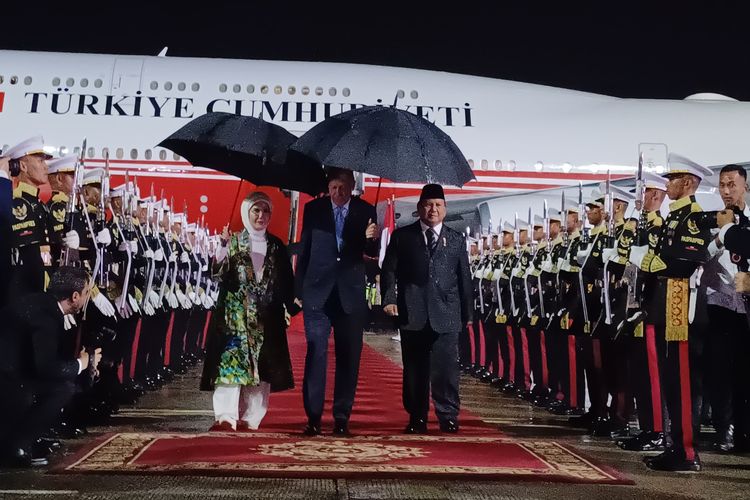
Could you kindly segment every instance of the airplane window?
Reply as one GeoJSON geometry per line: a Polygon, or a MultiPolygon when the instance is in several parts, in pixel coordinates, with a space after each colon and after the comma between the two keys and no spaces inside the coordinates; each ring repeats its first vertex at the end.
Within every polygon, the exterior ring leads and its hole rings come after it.
{"type": "Polygon", "coordinates": [[[94,158],[95,156],[95,151],[93,147],[89,147],[87,150],[87,152],[86,156],[89,158],[94,158]]]}
{"type": "Polygon", "coordinates": [[[79,155],[81,148],[79,147],[74,147],[73,153],[77,155],[79,155]]]}
{"type": "Polygon", "coordinates": [[[160,150],[159,153],[159,159],[163,161],[167,159],[167,154],[166,150],[160,150]]]}
{"type": "Polygon", "coordinates": [[[67,87],[71,87],[75,84],[75,80],[72,78],[68,78],[66,81],[66,85],[67,87]]]}
{"type": "Polygon", "coordinates": [[[174,161],[178,161],[180,160],[180,156],[178,154],[174,153],[173,152],[173,157],[174,161]]]}
{"type": "Polygon", "coordinates": [[[117,148],[116,151],[116,158],[118,159],[122,159],[124,156],[124,152],[122,148],[117,148]]]}
{"type": "Polygon", "coordinates": [[[1,74],[0,76],[0,83],[1,85],[4,81],[4,78],[1,74]]]}
{"type": "Polygon", "coordinates": [[[109,154],[109,148],[105,147],[103,148],[102,149],[102,157],[106,158],[109,154]]]}
{"type": "Polygon", "coordinates": [[[18,79],[18,77],[16,76],[11,76],[10,81],[11,84],[14,85],[17,83],[18,79]]]}
{"type": "Polygon", "coordinates": [[[179,82],[178,86],[178,90],[181,91],[185,91],[186,87],[186,84],[183,82],[179,82]]]}
{"type": "Polygon", "coordinates": [[[236,83],[233,87],[233,91],[234,93],[238,93],[241,92],[241,85],[237,84],[236,83]]]}
{"type": "Polygon", "coordinates": [[[277,84],[274,88],[274,93],[278,95],[280,95],[282,92],[282,87],[278,85],[277,84]]]}
{"type": "Polygon", "coordinates": [[[59,77],[55,77],[54,79],[53,77],[52,84],[54,86],[59,86],[61,82],[61,81],[59,77]]]}
{"type": "Polygon", "coordinates": [[[349,97],[350,95],[350,89],[345,87],[342,91],[342,95],[345,97],[349,97]]]}
{"type": "Polygon", "coordinates": [[[103,83],[101,79],[96,79],[94,83],[95,88],[101,88],[103,83]]]}
{"type": "Polygon", "coordinates": [[[158,82],[154,81],[153,80],[150,84],[150,89],[153,90],[157,90],[158,88],[158,82]]]}
{"type": "Polygon", "coordinates": [[[248,84],[246,88],[247,93],[251,94],[255,92],[255,86],[252,84],[248,84]]]}
{"type": "Polygon", "coordinates": [[[136,159],[138,158],[138,150],[134,148],[130,150],[130,158],[135,160],[136,159]]]}
{"type": "Polygon", "coordinates": [[[8,144],[4,144],[2,147],[2,149],[3,151],[7,149],[8,149],[9,145],[8,144]]]}
{"type": "Polygon", "coordinates": [[[260,89],[260,92],[263,94],[267,94],[268,92],[268,86],[266,85],[262,85],[260,89]]]}
{"type": "Polygon", "coordinates": [[[191,90],[195,92],[199,91],[200,87],[200,84],[198,83],[193,83],[191,86],[191,90]]]}
{"type": "Polygon", "coordinates": [[[337,92],[336,88],[331,87],[330,89],[329,87],[329,95],[331,96],[335,96],[337,92]]]}
{"type": "Polygon", "coordinates": [[[481,160],[481,166],[482,170],[487,170],[488,168],[488,162],[486,159],[482,159],[484,160],[481,160]]]}
{"type": "Polygon", "coordinates": [[[24,84],[26,85],[30,85],[32,82],[32,77],[30,76],[26,76],[24,79],[24,84]]]}
{"type": "Polygon", "coordinates": [[[290,95],[294,95],[296,92],[296,88],[293,86],[289,86],[288,88],[288,92],[290,95]]]}
{"type": "Polygon", "coordinates": [[[471,159],[469,159],[468,162],[469,165],[473,170],[474,166],[474,161],[471,159]]]}
{"type": "Polygon", "coordinates": [[[68,152],[68,148],[64,146],[61,146],[59,149],[59,154],[62,156],[66,155],[68,152]]]}
{"type": "Polygon", "coordinates": [[[225,93],[226,92],[228,87],[227,86],[227,85],[223,83],[219,85],[219,91],[223,93],[225,93]]]}
{"type": "Polygon", "coordinates": [[[516,167],[516,163],[514,160],[510,160],[508,164],[508,170],[513,171],[515,171],[516,167]]]}
{"type": "Polygon", "coordinates": [[[501,170],[502,168],[502,161],[498,160],[496,160],[495,163],[495,170],[501,170]]]}
{"type": "Polygon", "coordinates": [[[85,88],[86,87],[87,87],[89,83],[88,79],[85,78],[80,80],[80,86],[85,88]]]}
{"type": "Polygon", "coordinates": [[[404,91],[399,89],[397,93],[397,97],[400,99],[403,99],[405,97],[405,93],[404,91]]]}
{"type": "Polygon", "coordinates": [[[543,162],[539,161],[537,161],[534,166],[535,170],[538,171],[542,171],[544,167],[544,166],[543,162]]]}
{"type": "Polygon", "coordinates": [[[410,94],[410,95],[412,99],[417,99],[419,94],[418,93],[416,90],[412,90],[410,94]]]}
{"type": "Polygon", "coordinates": [[[323,95],[323,91],[324,92],[322,87],[316,87],[315,90],[315,94],[319,96],[323,95]]]}
{"type": "Polygon", "coordinates": [[[152,159],[152,150],[150,149],[146,149],[144,155],[145,155],[145,159],[149,160],[152,159]]]}
{"type": "Polygon", "coordinates": [[[305,86],[303,88],[302,86],[301,92],[303,95],[307,95],[311,92],[310,91],[309,87],[305,86]]]}
{"type": "Polygon", "coordinates": [[[168,81],[164,83],[164,89],[168,91],[170,91],[172,88],[172,83],[168,81]]]}

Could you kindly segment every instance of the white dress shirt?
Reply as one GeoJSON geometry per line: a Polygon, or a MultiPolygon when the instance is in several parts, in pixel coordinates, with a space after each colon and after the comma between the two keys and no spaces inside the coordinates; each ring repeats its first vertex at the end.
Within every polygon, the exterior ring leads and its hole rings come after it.
{"type": "Polygon", "coordinates": [[[437,241],[440,235],[442,228],[443,224],[440,223],[433,227],[429,226],[420,220],[420,224],[425,244],[428,244],[428,241],[426,231],[431,228],[435,234],[435,240],[437,241]]]}

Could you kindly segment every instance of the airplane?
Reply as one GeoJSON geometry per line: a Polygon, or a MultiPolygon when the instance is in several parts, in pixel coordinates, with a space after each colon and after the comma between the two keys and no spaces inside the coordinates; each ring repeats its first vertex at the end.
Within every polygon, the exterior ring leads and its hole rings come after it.
{"type": "MultiPolygon", "coordinates": [[[[33,135],[42,135],[57,155],[79,151],[82,138],[87,137],[86,167],[101,167],[108,152],[115,186],[127,172],[138,180],[141,191],[147,193],[151,183],[173,196],[178,206],[187,203],[192,221],[203,215],[208,226],[218,231],[229,221],[239,228],[238,205],[252,186],[229,175],[193,164],[156,145],[191,119],[209,111],[225,111],[258,117],[279,124],[298,136],[327,117],[363,105],[395,105],[430,120],[451,136],[465,155],[477,178],[461,188],[448,187],[450,215],[463,224],[475,216],[477,204],[494,198],[604,181],[609,170],[612,180],[632,178],[638,159],[638,146],[642,143],[660,143],[708,167],[750,161],[750,104],[716,94],[696,94],[681,100],[627,99],[532,84],[442,72],[357,64],[171,57],[165,48],[156,56],[62,53],[0,50],[0,144],[4,148],[33,135]]],[[[359,186],[364,199],[374,202],[396,196],[399,224],[413,220],[413,206],[421,186],[364,175],[359,186]]],[[[286,197],[272,188],[276,212],[289,210],[294,223],[307,197],[286,197]]],[[[271,230],[286,236],[290,219],[275,217],[271,230]]]]}

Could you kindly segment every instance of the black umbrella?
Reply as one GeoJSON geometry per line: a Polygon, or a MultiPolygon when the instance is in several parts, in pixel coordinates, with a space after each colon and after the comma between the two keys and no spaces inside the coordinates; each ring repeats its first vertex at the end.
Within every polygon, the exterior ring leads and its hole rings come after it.
{"type": "Polygon", "coordinates": [[[287,163],[286,156],[287,148],[298,138],[280,126],[252,117],[219,112],[212,112],[195,118],[159,144],[183,157],[192,164],[217,170],[233,175],[257,185],[273,186],[286,189],[304,192],[315,195],[325,190],[325,177],[321,168],[313,168],[297,161],[292,164],[287,163]]]}
{"type": "Polygon", "coordinates": [[[392,107],[368,106],[333,116],[316,125],[296,141],[290,148],[326,166],[338,167],[362,172],[400,182],[438,183],[447,185],[460,186],[473,179],[474,175],[463,154],[449,136],[432,123],[409,112],[392,107]]]}

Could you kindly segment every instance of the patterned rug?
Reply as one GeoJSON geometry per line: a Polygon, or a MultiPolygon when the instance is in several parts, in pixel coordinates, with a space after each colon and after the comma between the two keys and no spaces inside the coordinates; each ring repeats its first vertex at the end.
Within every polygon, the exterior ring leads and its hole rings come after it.
{"type": "Polygon", "coordinates": [[[111,435],[58,468],[57,472],[188,474],[234,476],[307,478],[414,479],[503,479],[613,484],[633,484],[629,480],[611,469],[594,464],[566,446],[551,441],[510,439],[499,436],[457,436],[437,435],[415,436],[358,436],[347,438],[322,437],[308,438],[303,436],[278,433],[241,432],[230,433],[213,432],[204,434],[126,433],[111,435]]]}

